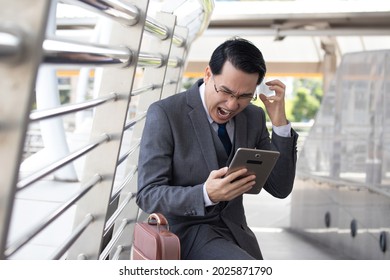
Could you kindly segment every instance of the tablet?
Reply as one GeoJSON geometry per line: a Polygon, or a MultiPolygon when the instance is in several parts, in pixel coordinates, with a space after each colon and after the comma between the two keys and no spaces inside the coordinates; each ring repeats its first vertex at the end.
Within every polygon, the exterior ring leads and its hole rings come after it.
{"type": "Polygon", "coordinates": [[[246,193],[253,194],[257,194],[260,192],[269,176],[280,154],[278,151],[263,150],[244,148],[239,148],[236,152],[233,158],[228,170],[227,175],[235,171],[245,167],[249,170],[245,176],[255,174],[256,176],[256,181],[254,186],[246,193]]]}

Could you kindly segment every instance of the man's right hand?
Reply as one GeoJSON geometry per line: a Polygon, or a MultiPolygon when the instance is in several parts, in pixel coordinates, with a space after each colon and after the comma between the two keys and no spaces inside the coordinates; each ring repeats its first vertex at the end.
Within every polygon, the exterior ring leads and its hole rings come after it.
{"type": "Polygon", "coordinates": [[[235,180],[246,173],[247,169],[243,168],[232,173],[225,177],[228,167],[225,167],[218,170],[213,170],[210,174],[208,178],[205,183],[207,193],[211,201],[215,203],[223,201],[229,201],[244,193],[249,190],[254,186],[255,182],[255,175],[251,175],[235,180]]]}

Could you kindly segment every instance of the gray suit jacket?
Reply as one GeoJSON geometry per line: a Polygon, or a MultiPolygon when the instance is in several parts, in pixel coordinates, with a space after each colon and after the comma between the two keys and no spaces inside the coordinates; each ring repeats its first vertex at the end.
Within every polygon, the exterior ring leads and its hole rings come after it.
{"type": "Polygon", "coordinates": [[[177,234],[181,240],[182,248],[182,257],[185,258],[189,251],[200,245],[196,240],[208,240],[214,238],[212,231],[203,227],[227,228],[241,247],[257,259],[261,259],[262,255],[255,236],[247,225],[241,196],[229,202],[221,202],[215,206],[205,207],[202,188],[211,171],[227,165],[235,151],[240,147],[280,150],[280,157],[264,188],[268,192],[277,198],[286,198],[292,190],[295,175],[296,157],[296,143],[298,135],[292,130],[292,137],[286,138],[273,134],[271,142],[265,121],[265,114],[262,109],[251,104],[235,117],[235,129],[232,153],[228,159],[221,142],[209,123],[200,97],[199,86],[204,82],[200,79],[193,87],[186,91],[156,102],[149,107],[141,143],[139,159],[137,204],[147,213],[160,212],[166,216],[171,226],[171,230],[177,234]]]}

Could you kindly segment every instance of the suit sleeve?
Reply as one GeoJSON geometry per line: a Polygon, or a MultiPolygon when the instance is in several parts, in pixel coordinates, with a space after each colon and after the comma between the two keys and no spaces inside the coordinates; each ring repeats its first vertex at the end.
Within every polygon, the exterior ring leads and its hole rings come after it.
{"type": "Polygon", "coordinates": [[[279,198],[286,198],[292,191],[295,178],[297,155],[297,143],[298,135],[292,128],[290,131],[290,137],[284,137],[277,135],[273,130],[271,138],[266,125],[266,118],[264,110],[260,108],[255,108],[249,112],[252,114],[248,117],[249,127],[258,127],[258,133],[256,137],[256,148],[260,149],[280,151],[280,155],[275,166],[272,171],[264,187],[265,190],[273,196],[279,198]]]}
{"type": "Polygon", "coordinates": [[[141,209],[148,213],[156,212],[160,212],[166,215],[185,216],[204,216],[205,210],[203,195],[203,184],[191,186],[182,186],[172,185],[173,164],[172,163],[175,146],[171,121],[162,107],[157,102],[149,107],[141,141],[138,168],[138,182],[137,203],[141,209]]]}
{"type": "Polygon", "coordinates": [[[292,191],[295,178],[296,169],[297,153],[297,147],[296,147],[298,135],[292,128],[291,131],[291,137],[282,137],[273,132],[272,135],[271,145],[273,150],[276,150],[280,152],[280,156],[264,187],[269,193],[275,197],[280,198],[286,198],[292,191]]]}

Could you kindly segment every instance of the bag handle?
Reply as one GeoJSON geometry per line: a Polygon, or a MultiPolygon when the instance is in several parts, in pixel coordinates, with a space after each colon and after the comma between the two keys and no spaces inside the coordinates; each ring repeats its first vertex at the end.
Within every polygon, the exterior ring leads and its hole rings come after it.
{"type": "Polygon", "coordinates": [[[152,224],[151,225],[157,224],[159,226],[167,226],[168,230],[169,230],[169,225],[167,220],[163,214],[159,213],[153,213],[149,215],[148,220],[148,224],[152,224]],[[154,221],[156,222],[153,222],[154,221]]]}

